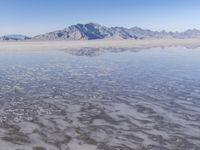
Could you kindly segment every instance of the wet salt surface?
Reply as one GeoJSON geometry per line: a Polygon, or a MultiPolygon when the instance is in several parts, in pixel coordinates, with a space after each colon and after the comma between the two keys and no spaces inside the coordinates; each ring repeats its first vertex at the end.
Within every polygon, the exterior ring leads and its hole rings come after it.
{"type": "Polygon", "coordinates": [[[0,51],[0,58],[0,145],[5,150],[200,150],[200,53],[200,49],[187,49],[180,47],[176,48],[155,48],[132,52],[128,50],[126,51],[114,53],[109,52],[103,53],[99,52],[93,58],[86,54],[77,56],[61,51],[0,51]]]}

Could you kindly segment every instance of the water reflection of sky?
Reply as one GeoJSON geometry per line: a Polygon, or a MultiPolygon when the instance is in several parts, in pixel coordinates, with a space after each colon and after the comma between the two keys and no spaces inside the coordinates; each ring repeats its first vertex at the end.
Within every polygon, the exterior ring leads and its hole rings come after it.
{"type": "Polygon", "coordinates": [[[179,47],[175,48],[164,48],[166,49],[155,48],[146,50],[142,50],[138,52],[132,52],[128,51],[115,53],[104,53],[100,55],[95,57],[83,56],[77,56],[71,55],[61,51],[15,51],[0,51],[0,66],[11,66],[20,65],[26,67],[35,66],[40,67],[48,65],[67,65],[75,68],[79,68],[84,67],[86,72],[93,68],[108,68],[113,69],[113,76],[118,75],[122,78],[131,78],[139,80],[147,79],[150,80],[156,80],[157,78],[183,80],[185,79],[190,80],[200,81],[200,49],[187,49],[179,47]]]}
{"type": "MultiPolygon", "coordinates": [[[[162,49],[156,48],[143,50],[136,52],[129,50],[122,52],[115,53],[107,52],[94,57],[70,55],[69,53],[61,51],[0,51],[0,94],[1,110],[0,119],[6,119],[6,123],[3,127],[2,137],[15,137],[15,134],[17,139],[10,138],[13,143],[22,137],[33,139],[34,142],[40,139],[42,140],[36,144],[43,143],[63,143],[65,135],[71,137],[68,139],[83,140],[79,143],[87,143],[90,138],[93,144],[102,143],[107,146],[113,145],[116,147],[104,147],[110,149],[119,147],[119,149],[132,149],[136,144],[138,149],[148,149],[148,147],[155,149],[176,149],[179,145],[185,149],[199,149],[199,138],[200,132],[199,128],[200,84],[200,49],[187,49],[178,47],[162,49]],[[25,135],[20,133],[14,129],[23,129],[26,122],[28,131],[25,135]],[[105,138],[102,139],[93,135],[105,135],[105,138]],[[30,125],[34,128],[33,133],[29,131],[30,125]],[[10,122],[14,122],[13,128],[8,126],[10,122]]],[[[18,146],[31,145],[23,142],[16,145],[18,146]]]]}

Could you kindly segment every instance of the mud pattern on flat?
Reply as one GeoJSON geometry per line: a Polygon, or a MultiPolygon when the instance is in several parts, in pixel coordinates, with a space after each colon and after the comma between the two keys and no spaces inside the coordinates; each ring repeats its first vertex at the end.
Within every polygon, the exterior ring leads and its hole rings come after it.
{"type": "Polygon", "coordinates": [[[6,52],[0,52],[0,141],[1,147],[5,150],[200,150],[200,62],[199,58],[200,54],[199,50],[188,50],[175,48],[170,50],[160,49],[145,50],[137,53],[126,52],[110,53],[101,55],[96,57],[74,56],[59,51],[46,53],[34,52],[18,52],[14,53],[6,52]],[[185,53],[187,53],[187,59],[185,59],[185,53]]]}

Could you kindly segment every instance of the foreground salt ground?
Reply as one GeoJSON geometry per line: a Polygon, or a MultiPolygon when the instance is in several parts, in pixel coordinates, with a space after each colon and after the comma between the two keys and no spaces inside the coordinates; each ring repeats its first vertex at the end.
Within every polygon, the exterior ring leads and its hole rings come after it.
{"type": "Polygon", "coordinates": [[[137,58],[129,53],[127,54],[116,54],[112,55],[114,60],[110,61],[103,56],[99,58],[78,57],[66,56],[67,62],[60,59],[53,61],[49,61],[52,57],[37,63],[29,62],[28,57],[35,60],[47,58],[36,55],[31,55],[31,57],[20,56],[21,62],[15,61],[10,64],[7,59],[0,63],[0,133],[0,145],[3,150],[200,150],[200,101],[199,78],[190,78],[187,73],[192,71],[186,66],[177,70],[176,66],[170,69],[163,68],[166,64],[159,66],[155,65],[153,60],[152,65],[146,64],[138,64],[137,58]]]}

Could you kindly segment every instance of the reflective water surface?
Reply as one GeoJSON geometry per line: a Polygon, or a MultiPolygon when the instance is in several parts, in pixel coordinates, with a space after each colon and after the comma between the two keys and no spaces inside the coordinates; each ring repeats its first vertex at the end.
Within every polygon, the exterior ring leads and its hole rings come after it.
{"type": "Polygon", "coordinates": [[[83,51],[76,53],[67,53],[67,51],[23,51],[0,51],[0,145],[5,150],[200,150],[200,49],[186,49],[181,47],[171,48],[156,48],[140,50],[125,50],[116,52],[112,51],[103,52],[96,50],[92,55],[88,55],[83,51]]]}

